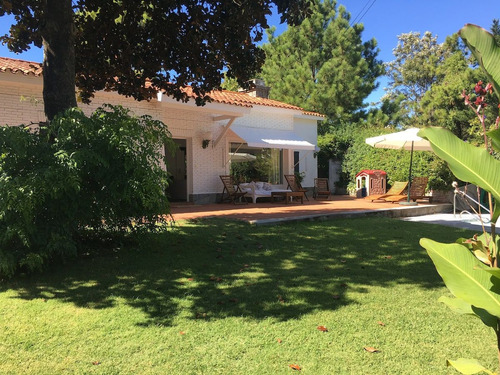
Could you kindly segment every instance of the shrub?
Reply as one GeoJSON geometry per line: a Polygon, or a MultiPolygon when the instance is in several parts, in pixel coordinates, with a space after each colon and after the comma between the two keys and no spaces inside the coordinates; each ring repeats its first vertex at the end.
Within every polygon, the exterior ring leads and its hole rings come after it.
{"type": "Polygon", "coordinates": [[[76,108],[69,110],[52,121],[48,129],[41,127],[36,133],[24,126],[0,128],[0,145],[2,152],[0,159],[0,275],[11,276],[19,269],[30,271],[41,269],[48,261],[55,259],[66,259],[76,255],[82,231],[88,230],[108,232],[127,229],[154,228],[169,211],[169,203],[165,193],[168,183],[168,174],[161,167],[163,147],[173,145],[170,134],[164,124],[148,116],[134,117],[125,108],[107,105],[96,110],[89,118],[76,108]]]}
{"type": "MultiPolygon", "coordinates": [[[[391,184],[395,181],[408,181],[408,170],[410,162],[410,151],[398,150],[379,149],[372,147],[365,143],[365,139],[372,136],[381,134],[380,130],[375,134],[366,130],[358,132],[353,139],[353,143],[344,156],[342,167],[343,171],[348,177],[350,182],[354,182],[356,173],[364,169],[380,169],[386,171],[388,176],[388,183],[391,184]]],[[[451,189],[451,184],[454,179],[453,175],[450,171],[445,162],[440,159],[432,152],[418,152],[413,152],[412,176],[425,176],[429,177],[429,188],[441,190],[446,189],[451,189]]]]}

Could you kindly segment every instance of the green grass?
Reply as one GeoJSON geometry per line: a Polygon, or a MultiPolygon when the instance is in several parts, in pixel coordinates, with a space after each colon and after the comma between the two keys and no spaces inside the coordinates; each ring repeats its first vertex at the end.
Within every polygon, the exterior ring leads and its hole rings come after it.
{"type": "Polygon", "coordinates": [[[422,236],[449,242],[470,232],[425,224],[403,222],[392,219],[370,218],[301,223],[270,227],[254,227],[242,223],[214,220],[180,223],[173,232],[143,238],[138,246],[125,246],[98,254],[89,254],[62,269],[51,270],[42,275],[22,277],[0,284],[0,374],[292,374],[291,364],[299,364],[303,374],[455,374],[454,370],[446,368],[445,360],[466,357],[481,359],[484,365],[494,369],[496,361],[495,336],[479,320],[454,314],[436,300],[448,293],[426,253],[417,243],[422,236]],[[367,353],[365,346],[377,347],[380,353],[367,353]],[[316,330],[319,325],[327,326],[328,332],[316,330]]]}

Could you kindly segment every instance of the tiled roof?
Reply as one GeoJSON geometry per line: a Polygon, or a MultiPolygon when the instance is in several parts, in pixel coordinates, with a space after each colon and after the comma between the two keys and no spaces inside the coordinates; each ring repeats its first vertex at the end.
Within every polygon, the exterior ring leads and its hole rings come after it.
{"type": "Polygon", "coordinates": [[[4,72],[9,71],[14,74],[21,73],[24,75],[28,75],[31,74],[35,76],[40,76],[42,73],[42,63],[33,62],[22,60],[3,57],[0,57],[0,72],[4,72]]]}
{"type": "MultiPolygon", "coordinates": [[[[305,111],[300,107],[274,100],[258,97],[254,97],[242,92],[236,92],[223,90],[221,91],[213,91],[207,94],[213,101],[218,103],[248,107],[252,107],[255,105],[260,105],[279,108],[302,111],[302,114],[321,117],[325,117],[319,113],[313,112],[305,111]]],[[[34,74],[32,75],[39,76],[42,72],[42,64],[40,63],[26,61],[17,59],[13,59],[4,57],[0,57],[0,72],[5,72],[9,71],[15,74],[19,72],[25,75],[34,74]]],[[[190,87],[186,87],[185,89],[188,96],[193,97],[197,96],[192,91],[190,87]]]]}

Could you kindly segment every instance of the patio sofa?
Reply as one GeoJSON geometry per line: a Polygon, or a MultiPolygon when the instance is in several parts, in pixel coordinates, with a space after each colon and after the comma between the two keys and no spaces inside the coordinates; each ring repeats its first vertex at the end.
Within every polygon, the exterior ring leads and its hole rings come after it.
{"type": "Polygon", "coordinates": [[[281,185],[273,185],[269,183],[265,182],[252,182],[248,183],[240,183],[239,186],[242,191],[247,193],[244,198],[250,197],[252,198],[252,202],[256,203],[258,198],[271,198],[271,193],[274,191],[278,191],[282,192],[286,191],[290,191],[292,190],[286,189],[281,185]]]}

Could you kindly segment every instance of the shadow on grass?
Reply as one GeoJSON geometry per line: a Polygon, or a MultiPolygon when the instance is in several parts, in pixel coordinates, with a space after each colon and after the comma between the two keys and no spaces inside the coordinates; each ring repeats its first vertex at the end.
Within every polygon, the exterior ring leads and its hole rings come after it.
{"type": "Polygon", "coordinates": [[[345,291],[365,293],[373,286],[389,287],[399,284],[412,284],[424,288],[442,287],[442,283],[426,253],[418,244],[419,238],[424,236],[445,242],[452,242],[455,238],[467,235],[466,231],[391,219],[372,218],[300,223],[269,227],[257,227],[237,222],[217,220],[205,220],[183,224],[168,233],[142,237],[139,244],[121,249],[109,249],[104,253],[84,256],[64,268],[27,278],[19,278],[1,286],[2,291],[14,289],[22,299],[53,298],[81,307],[93,309],[111,308],[118,304],[125,304],[143,312],[145,318],[135,324],[142,325],[170,325],[178,318],[213,320],[236,316],[257,319],[271,318],[279,320],[295,319],[312,311],[337,309],[345,305],[359,302],[349,299],[345,291]]]}

